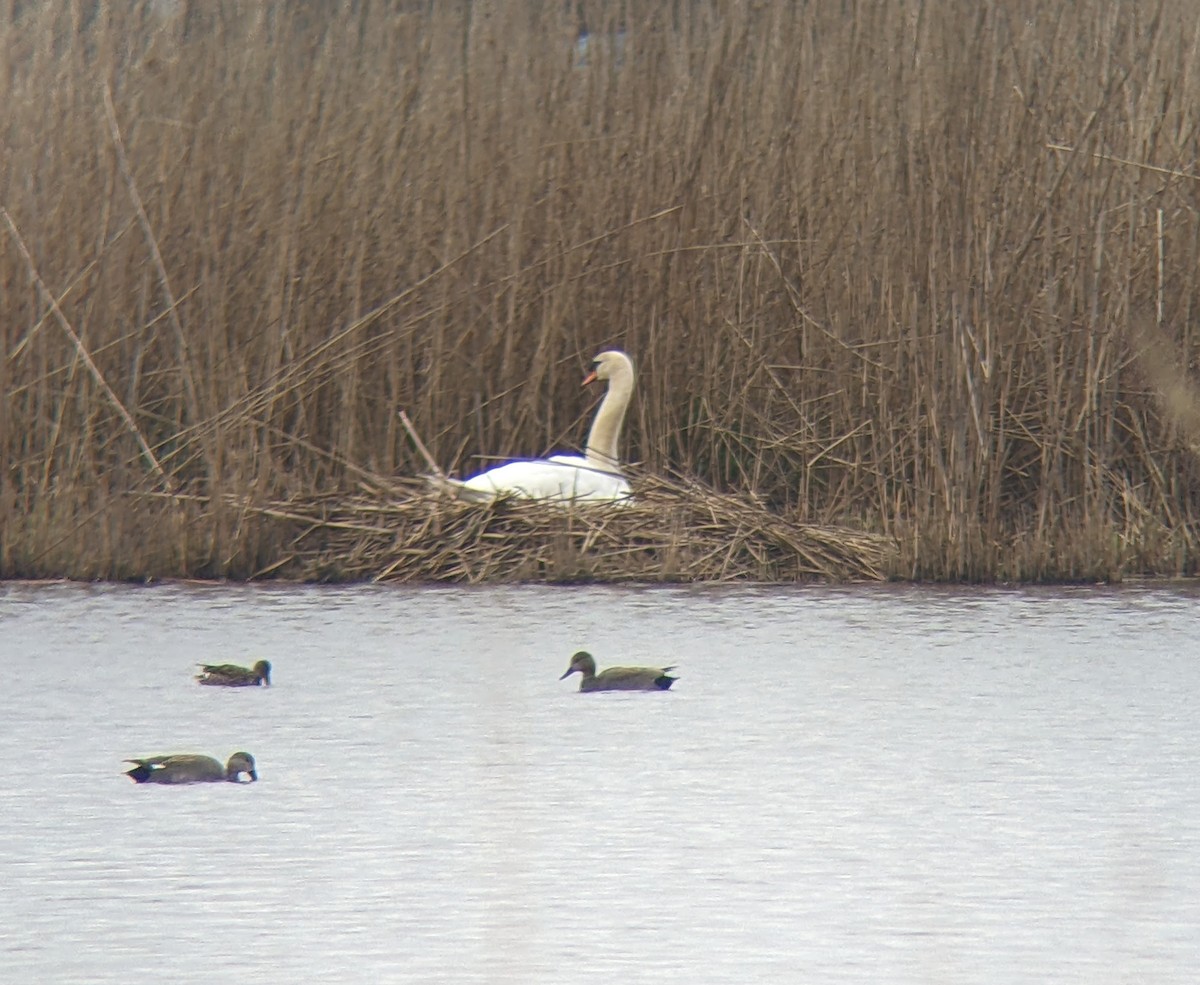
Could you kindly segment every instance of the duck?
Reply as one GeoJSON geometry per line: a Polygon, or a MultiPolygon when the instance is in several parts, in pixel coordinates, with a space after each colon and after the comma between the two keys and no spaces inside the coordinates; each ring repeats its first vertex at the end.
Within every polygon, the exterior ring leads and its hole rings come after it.
{"type": "Polygon", "coordinates": [[[213,665],[201,664],[201,673],[196,676],[196,680],[204,685],[239,687],[245,686],[270,685],[271,663],[264,659],[256,662],[252,668],[248,668],[232,664],[213,665]]]}
{"type": "Polygon", "coordinates": [[[677,678],[668,673],[676,668],[669,666],[659,668],[637,667],[611,667],[597,674],[595,661],[592,655],[586,651],[578,651],[572,657],[569,667],[559,680],[565,679],[575,672],[581,673],[582,677],[579,688],[581,692],[618,690],[632,690],[645,691],[668,690],[677,678]]]}
{"type": "Polygon", "coordinates": [[[136,764],[125,773],[137,783],[179,784],[222,781],[239,782],[241,774],[247,774],[250,783],[258,780],[255,761],[251,754],[239,751],[232,754],[225,766],[211,756],[192,754],[175,754],[142,759],[128,759],[124,762],[136,764]]]}
{"type": "Polygon", "coordinates": [[[620,350],[607,350],[596,355],[583,382],[584,386],[596,381],[606,381],[608,386],[589,432],[584,455],[555,454],[543,459],[513,461],[462,480],[439,477],[434,482],[460,499],[476,502],[488,502],[508,497],[561,502],[629,502],[632,490],[621,471],[618,449],[620,433],[633,391],[635,376],[632,360],[620,350]]]}

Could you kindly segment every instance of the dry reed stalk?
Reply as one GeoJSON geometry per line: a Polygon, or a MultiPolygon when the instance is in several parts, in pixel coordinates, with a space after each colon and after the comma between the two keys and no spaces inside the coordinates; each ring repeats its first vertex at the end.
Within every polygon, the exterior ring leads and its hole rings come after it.
{"type": "Polygon", "coordinates": [[[144,235],[148,250],[152,258],[166,305],[165,313],[174,331],[178,348],[178,360],[192,418],[197,420],[201,416],[197,393],[192,374],[193,361],[178,313],[178,305],[158,243],[128,163],[124,143],[112,99],[111,88],[106,81],[102,88],[105,113],[121,176],[126,184],[135,215],[144,235]]]}

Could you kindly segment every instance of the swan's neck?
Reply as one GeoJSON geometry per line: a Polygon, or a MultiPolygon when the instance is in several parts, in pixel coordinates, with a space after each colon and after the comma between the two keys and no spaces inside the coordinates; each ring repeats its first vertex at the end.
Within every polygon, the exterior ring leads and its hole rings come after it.
{"type": "Polygon", "coordinates": [[[632,368],[625,368],[610,378],[608,388],[594,419],[586,444],[586,459],[597,468],[607,471],[620,471],[620,460],[618,450],[619,438],[626,410],[631,398],[633,385],[632,368]]]}

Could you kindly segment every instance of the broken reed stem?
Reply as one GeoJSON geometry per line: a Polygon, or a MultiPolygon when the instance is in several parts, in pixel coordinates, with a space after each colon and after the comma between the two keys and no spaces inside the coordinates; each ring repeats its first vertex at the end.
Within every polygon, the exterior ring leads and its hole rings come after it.
{"type": "MultiPolygon", "coordinates": [[[[50,307],[52,313],[56,304],[59,309],[77,286],[90,274],[95,270],[101,259],[112,245],[118,241],[135,223],[136,219],[130,219],[106,241],[105,245],[99,256],[90,260],[70,278],[66,285],[50,307]]],[[[34,340],[44,324],[50,318],[48,314],[39,318],[22,337],[8,354],[8,360],[12,361],[18,358],[34,340]]],[[[10,229],[13,223],[9,218],[10,229]]],[[[27,250],[22,253],[27,257],[27,250]]]]}
{"type": "Polygon", "coordinates": [[[409,436],[424,459],[431,472],[436,478],[444,479],[445,475],[424,444],[405,411],[400,409],[398,415],[409,436]]]}
{"type": "MultiPolygon", "coordinates": [[[[1089,156],[1094,159],[1116,163],[1159,174],[1192,181],[1200,181],[1200,174],[1193,173],[1155,165],[1099,152],[1090,152],[1089,156]]],[[[1076,153],[1076,146],[1050,143],[1045,146],[1050,150],[1072,154],[1076,153]]]]}

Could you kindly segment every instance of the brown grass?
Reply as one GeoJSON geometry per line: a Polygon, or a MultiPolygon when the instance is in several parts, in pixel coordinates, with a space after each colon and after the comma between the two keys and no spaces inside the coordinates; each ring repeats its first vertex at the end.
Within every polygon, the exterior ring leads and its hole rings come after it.
{"type": "Polygon", "coordinates": [[[622,21],[628,47],[594,44],[585,66],[572,53],[577,22],[557,4],[181,2],[179,17],[154,16],[150,4],[0,3],[0,147],[0,575],[241,577],[285,569],[291,536],[256,513],[275,504],[343,502],[349,516],[363,476],[413,475],[424,469],[395,412],[406,408],[437,459],[470,473],[490,454],[527,455],[580,444],[590,415],[576,382],[592,353],[615,344],[635,355],[641,375],[624,448],[647,475],[682,474],[804,525],[870,530],[901,545],[886,575],[944,579],[1109,579],[1132,573],[1195,573],[1200,504],[1197,492],[1194,314],[1200,279],[1200,26],[1184,0],[1145,5],[1089,0],[1069,5],[928,3],[583,3],[595,35],[622,21]]]}

